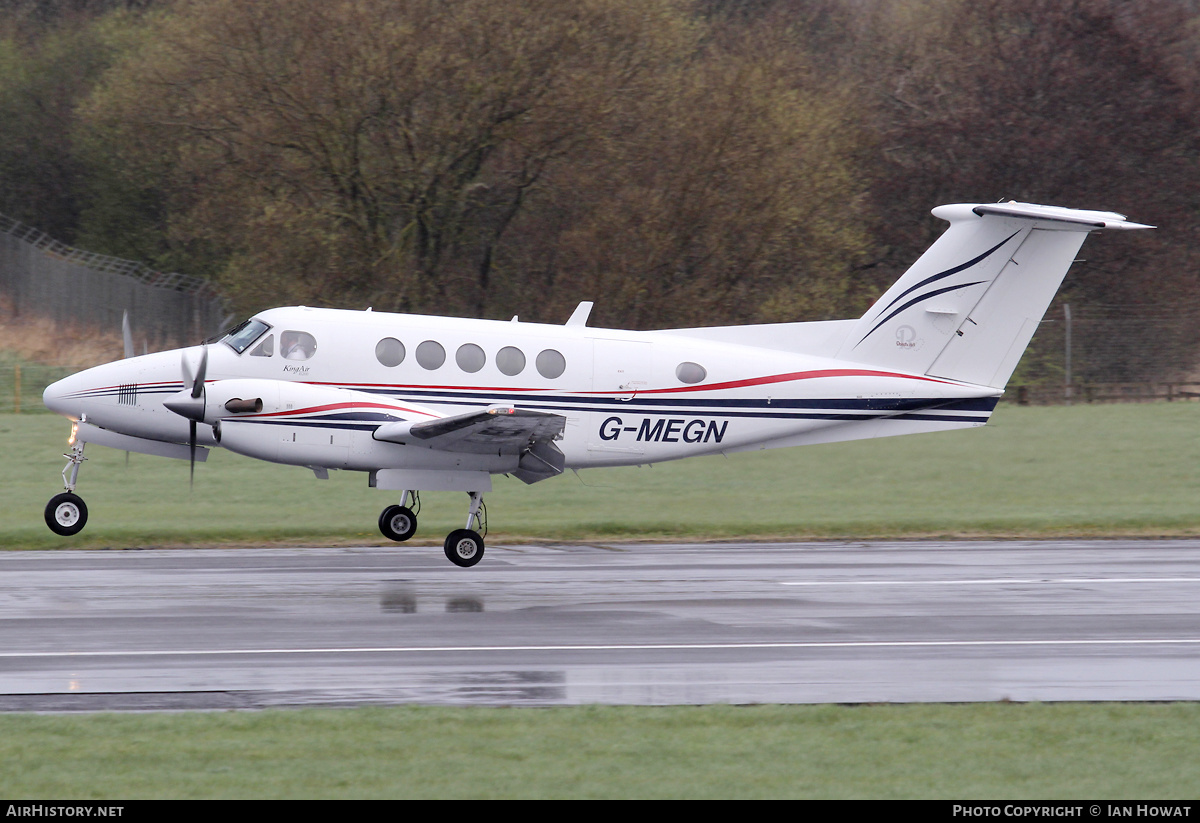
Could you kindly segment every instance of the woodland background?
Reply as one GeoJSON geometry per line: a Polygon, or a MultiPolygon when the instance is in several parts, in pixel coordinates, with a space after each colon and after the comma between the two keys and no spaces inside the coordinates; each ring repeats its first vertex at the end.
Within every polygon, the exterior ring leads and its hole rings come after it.
{"type": "MultiPolygon", "coordinates": [[[[1048,318],[1069,301],[1079,322],[1106,318],[1121,346],[1077,355],[1076,370],[1182,380],[1194,375],[1200,330],[1200,2],[1191,0],[271,0],[0,0],[0,211],[74,246],[212,280],[240,315],[282,303],[562,322],[580,300],[595,300],[593,325],[639,328],[857,317],[943,229],[928,211],[938,204],[1006,199],[1118,211],[1159,230],[1090,239],[1048,318]]],[[[1039,333],[1020,379],[1055,379],[1062,367],[1054,333],[1039,333]]]]}

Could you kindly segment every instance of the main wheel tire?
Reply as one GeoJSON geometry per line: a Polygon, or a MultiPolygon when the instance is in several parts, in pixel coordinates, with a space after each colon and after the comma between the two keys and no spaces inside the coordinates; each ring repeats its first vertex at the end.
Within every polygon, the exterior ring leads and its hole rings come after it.
{"type": "Polygon", "coordinates": [[[484,554],[484,543],[482,538],[477,532],[466,529],[459,529],[450,533],[446,539],[444,546],[446,557],[453,563],[461,567],[471,567],[478,563],[484,554]]]}
{"type": "Polygon", "coordinates": [[[406,541],[414,535],[417,529],[417,518],[411,509],[397,505],[392,505],[384,509],[379,518],[379,529],[384,536],[392,540],[400,542],[406,541]]]}
{"type": "Polygon", "coordinates": [[[56,533],[63,536],[71,536],[82,530],[86,524],[88,516],[87,506],[81,498],[73,493],[65,492],[52,497],[45,508],[45,520],[49,528],[56,533]]]}

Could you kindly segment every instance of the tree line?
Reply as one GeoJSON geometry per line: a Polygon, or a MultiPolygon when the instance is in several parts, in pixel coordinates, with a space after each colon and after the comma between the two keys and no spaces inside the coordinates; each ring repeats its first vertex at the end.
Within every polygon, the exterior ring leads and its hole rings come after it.
{"type": "Polygon", "coordinates": [[[1169,339],[1151,329],[1127,329],[1136,363],[1185,371],[1195,351],[1200,135],[1200,10],[1192,0],[483,0],[1,0],[0,5],[0,211],[80,247],[210,278],[244,311],[295,303],[562,322],[579,300],[595,300],[595,324],[640,328],[857,316],[936,237],[941,227],[928,210],[942,203],[1010,199],[1122,211],[1160,231],[1088,243],[1087,262],[1072,269],[1062,298],[1078,306],[1125,306],[1179,317],[1169,339]]]}

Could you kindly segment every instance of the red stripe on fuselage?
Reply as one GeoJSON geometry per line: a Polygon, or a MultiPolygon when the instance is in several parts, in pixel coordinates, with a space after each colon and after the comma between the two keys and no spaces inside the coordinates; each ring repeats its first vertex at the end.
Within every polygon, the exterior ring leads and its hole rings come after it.
{"type": "Polygon", "coordinates": [[[884,377],[924,381],[952,385],[952,381],[916,375],[871,370],[851,369],[829,369],[798,372],[710,384],[654,389],[638,390],[636,394],[669,393],[722,390],[801,380],[838,377],[884,377]]]}
{"type": "MultiPolygon", "coordinates": [[[[864,369],[828,369],[787,373],[718,383],[651,389],[638,389],[632,393],[640,395],[662,393],[673,393],[715,391],[812,379],[846,377],[882,377],[932,382],[947,385],[959,385],[953,381],[917,375],[864,369]]],[[[565,395],[627,395],[631,391],[575,391],[551,388],[529,388],[461,385],[454,386],[407,384],[349,383],[314,383],[309,385],[315,385],[348,388],[369,387],[393,391],[414,390],[422,391],[519,392],[542,392],[553,393],[558,397],[565,395]]]]}
{"type": "Polygon", "coordinates": [[[247,419],[302,415],[343,409],[370,408],[381,409],[419,415],[436,419],[438,415],[427,412],[401,407],[378,403],[350,402],[343,402],[299,409],[246,415],[240,415],[232,419],[247,419]]]}

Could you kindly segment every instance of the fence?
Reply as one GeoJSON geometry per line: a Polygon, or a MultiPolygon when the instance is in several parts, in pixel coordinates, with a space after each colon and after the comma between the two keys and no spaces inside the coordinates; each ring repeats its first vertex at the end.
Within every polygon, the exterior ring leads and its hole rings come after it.
{"type": "Polygon", "coordinates": [[[140,335],[157,348],[204,339],[219,330],[228,315],[219,294],[206,281],[185,275],[159,273],[139,263],[75,249],[13,219],[0,214],[0,291],[12,317],[37,316],[105,331],[121,328],[123,312],[128,311],[140,335]]]}
{"type": "Polygon", "coordinates": [[[1200,302],[1181,295],[1170,306],[1090,305],[1086,306],[1054,305],[1039,327],[1009,386],[1005,399],[1022,403],[1129,402],[1166,401],[1196,399],[1200,388],[1200,368],[1197,364],[1197,353],[1200,349],[1200,302]]]}
{"type": "Polygon", "coordinates": [[[79,371],[80,367],[6,364],[0,366],[0,413],[17,413],[22,414],[47,412],[42,402],[42,393],[46,386],[62,378],[79,371]]]}

